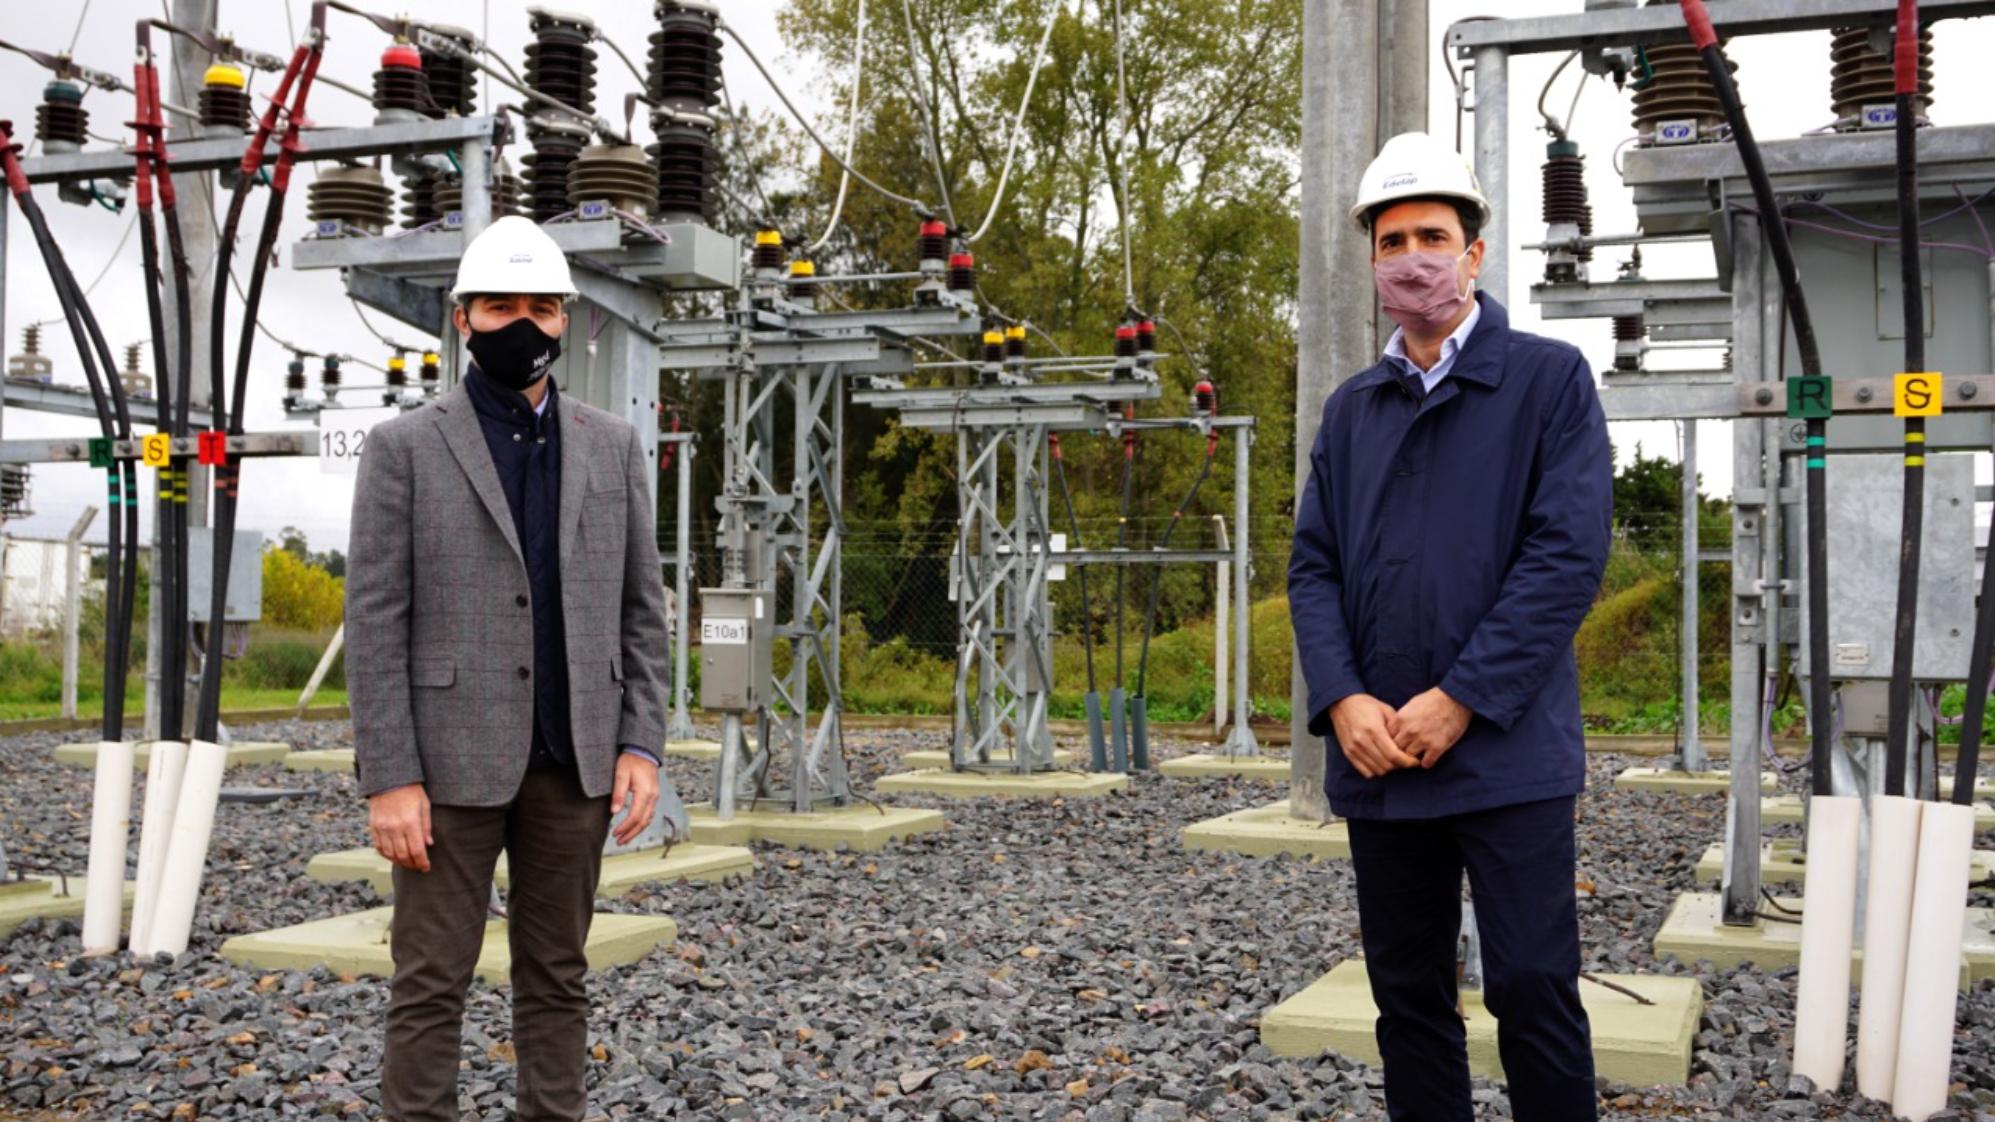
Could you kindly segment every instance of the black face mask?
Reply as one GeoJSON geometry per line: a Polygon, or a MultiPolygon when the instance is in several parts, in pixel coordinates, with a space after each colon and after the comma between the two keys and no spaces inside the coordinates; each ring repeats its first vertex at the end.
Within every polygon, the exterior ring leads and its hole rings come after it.
{"type": "Polygon", "coordinates": [[[560,341],[544,333],[532,319],[521,317],[493,331],[472,330],[467,347],[481,372],[498,384],[514,391],[522,391],[543,376],[560,353],[560,341]]]}

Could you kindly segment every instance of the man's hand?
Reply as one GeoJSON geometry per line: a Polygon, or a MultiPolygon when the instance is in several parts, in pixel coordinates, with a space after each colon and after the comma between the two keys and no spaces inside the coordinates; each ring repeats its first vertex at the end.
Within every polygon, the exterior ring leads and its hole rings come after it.
{"type": "Polygon", "coordinates": [[[633,752],[622,752],[617,759],[611,807],[612,818],[628,805],[631,812],[613,832],[613,838],[617,845],[627,844],[647,827],[656,811],[659,794],[658,766],[633,752]]]}
{"type": "Polygon", "coordinates": [[[1398,711],[1394,741],[1402,751],[1417,759],[1422,769],[1431,769],[1458,741],[1469,725],[1473,713],[1436,686],[1416,696],[1398,711]]]}
{"type": "Polygon", "coordinates": [[[1364,778],[1375,778],[1395,769],[1413,766],[1418,762],[1396,745],[1396,730],[1400,719],[1391,706],[1368,694],[1352,694],[1331,707],[1330,715],[1336,738],[1347,758],[1364,778]]]}
{"type": "Polygon", "coordinates": [[[431,827],[430,803],[423,785],[417,782],[370,795],[369,831],[377,851],[395,865],[425,874],[431,869],[426,850],[434,843],[431,827]]]}

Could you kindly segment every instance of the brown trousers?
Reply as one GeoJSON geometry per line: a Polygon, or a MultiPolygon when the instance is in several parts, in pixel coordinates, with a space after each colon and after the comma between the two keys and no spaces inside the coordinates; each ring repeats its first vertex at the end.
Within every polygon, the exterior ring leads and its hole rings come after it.
{"type": "Polygon", "coordinates": [[[432,807],[431,872],[393,871],[394,909],[390,938],[395,969],[388,1012],[381,1084],[383,1111],[389,1122],[455,1122],[464,1001],[482,947],[496,859],[503,849],[509,862],[508,931],[511,956],[513,1042],[517,1058],[516,1117],[522,1122],[580,1122],[586,1107],[587,992],[585,951],[610,815],[609,800],[585,795],[572,768],[529,770],[511,804],[501,807],[432,807]]]}

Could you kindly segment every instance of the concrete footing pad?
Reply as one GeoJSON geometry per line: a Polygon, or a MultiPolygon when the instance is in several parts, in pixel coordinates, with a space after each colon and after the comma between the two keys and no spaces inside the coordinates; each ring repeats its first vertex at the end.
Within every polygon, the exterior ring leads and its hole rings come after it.
{"type": "MultiPolygon", "coordinates": [[[[1974,798],[1978,801],[1988,801],[1995,800],[1995,780],[1981,777],[1977,777],[1974,788],[1974,798]]],[[[1938,793],[1942,799],[1951,799],[1954,787],[1953,777],[1941,775],[1938,779],[1938,793]]]]}
{"type": "MultiPolygon", "coordinates": [[[[283,762],[290,753],[290,744],[282,742],[254,741],[236,741],[227,746],[226,767],[231,768],[283,762]]],[[[63,745],[54,750],[53,757],[57,763],[95,769],[98,744],[94,742],[63,745]]],[[[138,742],[133,750],[135,767],[144,768],[149,764],[152,742],[138,742]]]]}
{"type": "Polygon", "coordinates": [[[1242,778],[1286,783],[1290,776],[1289,760],[1284,757],[1257,756],[1253,757],[1231,757],[1213,754],[1191,754],[1159,763],[1156,770],[1163,775],[1176,778],[1242,778]]]}
{"type": "MultiPolygon", "coordinates": [[[[1693,978],[1641,975],[1601,975],[1602,979],[1640,994],[1654,1004],[1645,1005],[1613,989],[1582,979],[1579,990],[1591,1025],[1595,1064],[1599,1077],[1640,1086],[1687,1083],[1693,1039],[1701,1018],[1701,988],[1693,978]]],[[[1312,1057],[1327,1049],[1374,1065],[1380,1062],[1374,1030],[1378,1012],[1373,1001],[1363,959],[1351,959],[1261,1017],[1260,1040],[1279,1056],[1312,1057]]],[[[1472,1073],[1490,1078],[1502,1078],[1497,1046],[1497,1023],[1484,1006],[1480,992],[1464,993],[1468,1057],[1472,1073]]]]}
{"type": "MultiPolygon", "coordinates": [[[[1805,884],[1807,870],[1800,839],[1771,839],[1761,846],[1761,878],[1765,885],[1799,887],[1805,884]]],[[[1716,884],[1721,880],[1723,867],[1723,843],[1715,843],[1708,847],[1696,866],[1696,880],[1702,884],[1716,884]]],[[[1971,881],[1985,880],[1995,876],[1995,850],[1974,850],[1969,875],[1971,881]]]]}
{"type": "MultiPolygon", "coordinates": [[[[1797,794],[1785,794],[1761,799],[1761,817],[1763,825],[1788,824],[1801,824],[1804,820],[1805,796],[1797,794]]],[[[1974,829],[1977,834],[1995,829],[1995,808],[1983,803],[1976,803],[1974,809],[1974,829]]]]}
{"type": "MultiPolygon", "coordinates": [[[[31,876],[23,880],[0,883],[0,939],[9,935],[29,919],[80,919],[84,912],[87,880],[82,875],[65,878],[31,876]]],[[[124,886],[123,903],[127,916],[132,905],[134,886],[128,881],[124,886]]]]}
{"type": "Polygon", "coordinates": [[[1267,857],[1285,854],[1326,859],[1349,858],[1348,825],[1339,819],[1324,823],[1289,817],[1290,802],[1285,800],[1239,811],[1188,826],[1181,835],[1186,850],[1228,852],[1246,856],[1267,857]]]}
{"type": "MultiPolygon", "coordinates": [[[[656,850],[605,857],[596,895],[615,897],[642,883],[672,884],[682,880],[716,883],[731,875],[752,873],[755,862],[751,850],[736,846],[687,844],[675,845],[663,859],[656,850]]],[[[317,855],[307,864],[307,874],[312,880],[329,884],[364,880],[384,897],[392,892],[391,864],[374,849],[365,847],[317,855]]],[[[502,889],[509,886],[508,864],[503,853],[496,864],[494,880],[502,889]]]]}
{"type": "MultiPolygon", "coordinates": [[[[1749,962],[1769,971],[1799,964],[1801,924],[1763,920],[1755,927],[1726,927],[1721,920],[1721,896],[1717,893],[1685,893],[1679,897],[1653,940],[1656,955],[1673,955],[1685,964],[1704,959],[1723,969],[1749,962]]],[[[1995,909],[1968,908],[1963,939],[1960,981],[1963,988],[1984,978],[1995,978],[1995,909]]],[[[1804,910],[1803,898],[1776,897],[1779,906],[1797,912],[1804,910]]],[[[1861,964],[1861,947],[1853,955],[1853,962],[1861,964]]]]}
{"type": "Polygon", "coordinates": [[[885,775],[875,783],[875,789],[884,794],[916,793],[946,797],[969,798],[1000,796],[1044,799],[1097,797],[1122,789],[1130,783],[1128,775],[1069,771],[1046,771],[1023,775],[1005,771],[954,771],[946,769],[928,769],[885,775]]]}
{"type": "MultiPolygon", "coordinates": [[[[1730,773],[1721,769],[1695,772],[1653,767],[1631,767],[1621,772],[1613,782],[1616,790],[1637,791],[1654,791],[1683,794],[1725,794],[1729,789],[1730,773]]],[[[1778,789],[1777,776],[1772,772],[1761,772],[1760,792],[1770,795],[1778,789]]]]}
{"type": "MultiPolygon", "coordinates": [[[[389,943],[389,927],[393,909],[385,907],[232,938],[221,946],[221,956],[238,965],[271,969],[309,969],[321,965],[340,973],[392,976],[393,966],[389,943]]],[[[656,948],[676,941],[676,922],[666,917],[598,913],[593,919],[585,951],[591,971],[636,962],[656,948]]],[[[488,921],[475,975],[491,985],[508,984],[511,962],[506,920],[488,921]]]]}
{"type": "Polygon", "coordinates": [[[706,760],[713,760],[719,757],[721,749],[720,741],[700,739],[668,740],[663,748],[666,756],[706,760]]]}
{"type": "Polygon", "coordinates": [[[283,765],[286,770],[303,772],[308,771],[341,772],[350,773],[355,770],[355,749],[321,749],[292,751],[283,758],[283,765]]]}
{"type": "MultiPolygon", "coordinates": [[[[947,770],[953,767],[949,751],[945,750],[924,750],[905,753],[902,757],[902,763],[908,770],[947,770]]],[[[1073,754],[1068,750],[1055,748],[1052,753],[1051,766],[1057,769],[1065,769],[1073,765],[1073,754]]],[[[991,764],[1010,767],[1014,758],[1012,753],[993,753],[991,764]]]]}
{"type": "Polygon", "coordinates": [[[716,818],[712,803],[689,806],[689,820],[695,843],[708,846],[744,846],[757,842],[821,851],[835,851],[842,847],[855,851],[878,851],[894,840],[943,829],[948,823],[939,810],[863,805],[833,808],[802,814],[782,810],[737,808],[734,817],[724,823],[716,818]]]}

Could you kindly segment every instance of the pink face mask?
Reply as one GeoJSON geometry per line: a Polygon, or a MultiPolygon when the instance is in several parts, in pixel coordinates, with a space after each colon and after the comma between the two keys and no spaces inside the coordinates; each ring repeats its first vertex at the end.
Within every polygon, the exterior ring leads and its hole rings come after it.
{"type": "Polygon", "coordinates": [[[1374,264],[1375,282],[1383,308],[1392,319],[1412,335],[1433,335],[1445,326],[1469,297],[1469,289],[1458,275],[1458,264],[1467,256],[1466,252],[1452,259],[1440,253],[1412,252],[1376,260],[1374,264]]]}

